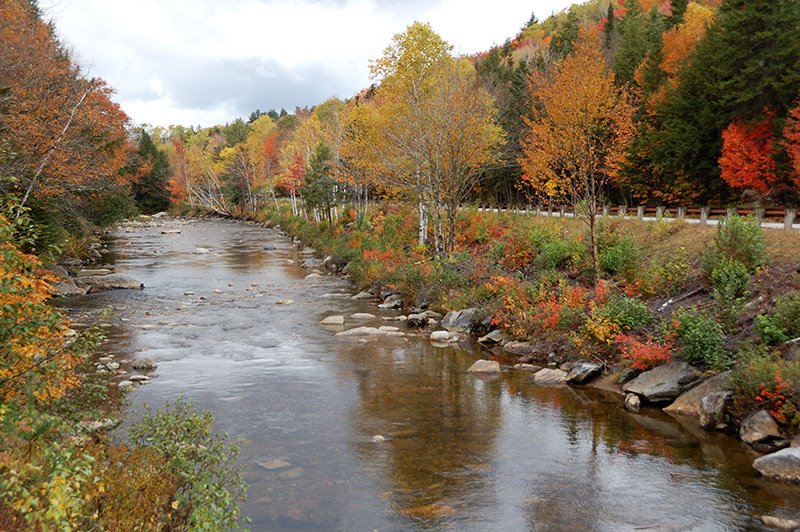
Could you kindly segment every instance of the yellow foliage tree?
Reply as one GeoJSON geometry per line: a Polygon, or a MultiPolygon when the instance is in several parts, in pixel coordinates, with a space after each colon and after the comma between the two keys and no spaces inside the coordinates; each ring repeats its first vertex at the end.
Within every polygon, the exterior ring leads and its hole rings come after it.
{"type": "Polygon", "coordinates": [[[634,111],[625,90],[617,87],[601,50],[596,33],[582,32],[574,51],[559,64],[552,79],[532,78],[531,87],[533,118],[525,120],[528,130],[519,162],[524,172],[523,180],[540,194],[549,198],[563,200],[574,206],[576,215],[587,222],[590,231],[590,249],[596,281],[600,272],[597,246],[596,219],[606,185],[616,177],[626,149],[634,135],[635,130],[632,118],[634,111]]]}

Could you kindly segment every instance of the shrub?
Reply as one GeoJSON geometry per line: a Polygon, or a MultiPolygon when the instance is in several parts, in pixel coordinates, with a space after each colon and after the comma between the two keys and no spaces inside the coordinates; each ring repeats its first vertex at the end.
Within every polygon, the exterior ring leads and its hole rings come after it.
{"type": "Polygon", "coordinates": [[[745,218],[734,215],[721,221],[717,227],[712,244],[703,259],[703,269],[706,275],[710,276],[720,260],[724,258],[736,260],[745,266],[749,273],[767,264],[767,256],[763,232],[758,223],[752,218],[745,218]]]}
{"type": "Polygon", "coordinates": [[[620,356],[630,362],[630,367],[639,370],[648,370],[671,361],[672,345],[668,343],[660,343],[652,339],[640,340],[633,336],[629,335],[618,335],[616,340],[620,345],[620,356]]]}
{"type": "Polygon", "coordinates": [[[718,369],[726,366],[729,360],[725,348],[725,336],[721,325],[708,313],[704,311],[692,310],[687,311],[682,309],[675,313],[673,320],[674,334],[677,346],[683,359],[691,363],[702,363],[709,367],[718,369]]]}
{"type": "Polygon", "coordinates": [[[624,296],[614,296],[609,299],[607,303],[600,308],[599,314],[620,326],[621,330],[628,331],[639,329],[649,326],[655,322],[655,316],[648,306],[640,300],[624,296]]]}
{"type": "Polygon", "coordinates": [[[750,279],[750,274],[746,266],[737,260],[723,257],[717,263],[711,273],[712,288],[712,295],[722,316],[728,321],[733,321],[740,311],[745,300],[749,294],[748,287],[750,279]]]}
{"type": "Polygon", "coordinates": [[[756,317],[756,328],[759,332],[763,340],[769,344],[773,344],[786,341],[800,336],[800,291],[796,291],[791,293],[780,296],[775,299],[774,307],[770,316],[760,315],[756,317]]]}
{"type": "Polygon", "coordinates": [[[539,246],[539,252],[535,260],[536,265],[542,269],[565,269],[577,267],[586,255],[586,247],[584,243],[572,238],[566,236],[562,238],[548,238],[542,241],[539,246]]]}
{"type": "Polygon", "coordinates": [[[646,268],[627,283],[625,287],[626,293],[630,295],[641,295],[648,298],[657,295],[671,296],[677,295],[685,291],[689,280],[689,263],[687,259],[685,249],[681,248],[679,253],[664,257],[656,257],[652,258],[646,268]]]}
{"type": "Polygon", "coordinates": [[[154,413],[147,407],[142,419],[132,425],[129,430],[129,437],[133,446],[149,448],[162,457],[169,466],[169,472],[177,478],[179,486],[173,503],[175,523],[193,530],[220,530],[234,528],[240,519],[238,503],[245,499],[246,487],[236,463],[239,448],[228,443],[226,435],[211,433],[213,418],[209,411],[196,412],[192,404],[179,399],[154,413]]]}
{"type": "Polygon", "coordinates": [[[599,260],[601,271],[610,275],[622,274],[627,277],[633,274],[639,267],[641,253],[637,244],[631,237],[626,236],[621,238],[615,238],[606,244],[600,242],[599,256],[599,260]]]}
{"type": "Polygon", "coordinates": [[[792,425],[795,429],[800,428],[800,363],[784,360],[771,354],[765,346],[746,346],[738,356],[739,362],[732,370],[731,379],[734,391],[734,401],[736,409],[741,416],[757,408],[766,408],[777,421],[792,425]]]}

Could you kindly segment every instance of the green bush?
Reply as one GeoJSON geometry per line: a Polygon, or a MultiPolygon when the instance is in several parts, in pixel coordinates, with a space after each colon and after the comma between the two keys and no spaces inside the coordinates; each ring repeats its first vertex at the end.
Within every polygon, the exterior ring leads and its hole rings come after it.
{"type": "Polygon", "coordinates": [[[737,260],[726,257],[722,257],[711,272],[712,290],[712,295],[717,305],[721,315],[727,321],[732,322],[739,313],[745,300],[749,295],[748,286],[750,279],[750,274],[746,266],[737,260]]]}
{"type": "Polygon", "coordinates": [[[764,315],[760,315],[756,317],[756,328],[759,332],[763,340],[769,344],[773,344],[787,341],[794,338],[800,337],[800,292],[796,291],[791,293],[780,296],[776,298],[772,314],[768,316],[764,315]]]}
{"type": "Polygon", "coordinates": [[[697,310],[686,310],[682,309],[675,313],[673,322],[677,324],[675,332],[677,346],[684,360],[691,363],[702,363],[709,367],[717,369],[725,367],[729,363],[729,358],[725,349],[725,336],[721,325],[708,312],[697,310]]]}
{"type": "Polygon", "coordinates": [[[712,244],[705,255],[703,261],[703,271],[710,277],[719,262],[725,258],[736,260],[745,266],[748,272],[753,272],[758,268],[766,265],[768,258],[764,241],[763,231],[755,219],[749,217],[745,218],[734,215],[721,221],[717,227],[712,244]]]}
{"type": "Polygon", "coordinates": [[[616,238],[604,245],[601,241],[599,248],[599,259],[601,271],[610,275],[623,274],[627,274],[634,271],[639,267],[641,254],[638,245],[631,237],[626,236],[621,238],[616,238]]]}
{"type": "Polygon", "coordinates": [[[625,331],[640,329],[652,325],[655,321],[655,316],[649,307],[643,302],[637,299],[623,296],[615,296],[610,298],[600,311],[600,316],[605,317],[617,324],[625,331]]]}
{"type": "Polygon", "coordinates": [[[586,255],[586,248],[584,244],[573,238],[566,237],[560,238],[546,239],[539,244],[539,252],[535,260],[536,265],[540,268],[546,270],[565,269],[579,265],[586,255]]]}
{"type": "Polygon", "coordinates": [[[164,458],[170,469],[170,473],[177,477],[179,484],[175,507],[174,522],[191,530],[227,530],[235,527],[240,519],[239,503],[246,498],[246,486],[237,465],[238,447],[228,443],[226,435],[212,433],[213,416],[209,411],[197,412],[191,403],[179,399],[154,413],[148,407],[141,419],[129,428],[129,437],[133,446],[150,448],[164,458]]]}

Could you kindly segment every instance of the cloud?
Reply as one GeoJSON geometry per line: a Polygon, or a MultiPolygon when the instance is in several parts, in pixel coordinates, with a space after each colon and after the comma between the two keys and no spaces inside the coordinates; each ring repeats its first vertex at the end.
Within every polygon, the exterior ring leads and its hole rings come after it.
{"type": "MultiPolygon", "coordinates": [[[[210,125],[250,114],[254,109],[309,107],[334,95],[346,98],[369,84],[368,61],[379,56],[392,37],[415,20],[427,21],[461,53],[477,52],[514,35],[530,15],[531,3],[517,0],[496,0],[492,3],[476,0],[285,0],[168,0],[47,0],[39,1],[65,41],[72,44],[77,58],[91,75],[103,77],[117,90],[116,98],[135,122],[162,125],[173,123],[210,125]]],[[[571,3],[567,0],[549,0],[536,3],[540,18],[571,3]]]]}

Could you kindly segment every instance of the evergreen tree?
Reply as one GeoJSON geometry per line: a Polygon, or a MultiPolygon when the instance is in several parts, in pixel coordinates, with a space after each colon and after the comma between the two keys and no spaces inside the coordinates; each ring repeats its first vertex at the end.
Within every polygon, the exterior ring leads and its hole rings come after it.
{"type": "Polygon", "coordinates": [[[167,209],[170,204],[170,194],[167,188],[167,181],[171,174],[171,170],[166,153],[158,148],[153,142],[151,137],[145,130],[141,130],[139,139],[138,156],[138,164],[146,170],[133,186],[134,198],[137,205],[143,213],[156,213],[167,209]]]}
{"type": "Polygon", "coordinates": [[[607,49],[611,48],[612,41],[616,27],[616,18],[614,10],[614,1],[609,2],[607,13],[606,22],[604,30],[605,37],[604,44],[607,49]]]}
{"type": "Polygon", "coordinates": [[[670,0],[670,8],[671,14],[669,18],[669,25],[674,26],[679,24],[683,21],[684,15],[687,9],[688,5],[688,0],[670,0]]]}
{"type": "Polygon", "coordinates": [[[574,10],[569,9],[565,23],[554,32],[550,45],[551,52],[557,57],[564,57],[570,54],[574,49],[574,43],[577,41],[580,28],[580,20],[574,10]]]}
{"type": "Polygon", "coordinates": [[[726,200],[731,192],[720,178],[718,162],[721,152],[721,132],[733,121],[753,122],[761,119],[766,108],[774,112],[777,124],[781,124],[793,102],[800,93],[800,40],[796,37],[800,24],[800,3],[795,0],[727,0],[721,5],[716,21],[680,73],[678,88],[668,93],[665,102],[660,106],[658,122],[639,142],[640,151],[657,174],[656,181],[677,180],[682,183],[676,188],[692,189],[701,201],[726,200]]]}
{"type": "Polygon", "coordinates": [[[301,193],[305,203],[322,214],[332,228],[332,209],[338,198],[338,183],[333,177],[333,152],[327,144],[320,142],[317,146],[314,153],[311,157],[305,175],[305,181],[301,189],[301,193]]]}
{"type": "Polygon", "coordinates": [[[665,28],[665,17],[656,9],[652,9],[648,14],[643,11],[638,0],[626,0],[624,4],[626,10],[625,15],[619,24],[621,38],[614,57],[613,67],[618,83],[628,83],[633,81],[636,70],[649,52],[660,47],[662,33],[665,28]]]}

